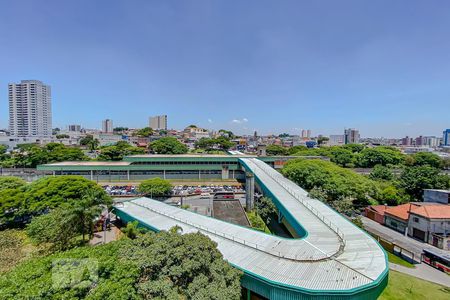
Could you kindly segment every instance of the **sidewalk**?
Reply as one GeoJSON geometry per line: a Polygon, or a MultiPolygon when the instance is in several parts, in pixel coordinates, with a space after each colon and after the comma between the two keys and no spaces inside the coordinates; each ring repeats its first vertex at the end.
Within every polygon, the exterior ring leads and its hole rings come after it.
{"type": "Polygon", "coordinates": [[[110,230],[106,230],[106,234],[104,231],[96,232],[94,235],[94,236],[89,242],[90,245],[99,245],[105,243],[103,242],[108,243],[117,239],[117,234],[118,228],[112,225],[110,230]]]}
{"type": "Polygon", "coordinates": [[[414,268],[409,268],[395,264],[389,263],[389,269],[393,270],[425,280],[445,286],[450,287],[450,276],[432,267],[425,264],[416,264],[414,268]]]}

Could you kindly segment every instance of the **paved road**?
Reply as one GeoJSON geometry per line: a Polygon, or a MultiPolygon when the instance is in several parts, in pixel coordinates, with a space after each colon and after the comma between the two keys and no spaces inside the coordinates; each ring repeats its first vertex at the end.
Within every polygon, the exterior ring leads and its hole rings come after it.
{"type": "Polygon", "coordinates": [[[450,287],[450,276],[432,267],[425,264],[419,264],[415,265],[415,268],[410,268],[390,263],[389,264],[390,269],[416,277],[425,280],[429,281],[449,287],[450,287]]]}
{"type": "Polygon", "coordinates": [[[424,249],[429,249],[435,252],[445,253],[449,254],[449,251],[445,251],[423,242],[414,239],[406,236],[400,233],[378,223],[368,218],[362,216],[361,218],[364,224],[365,229],[370,232],[374,233],[378,235],[384,239],[408,250],[415,254],[415,260],[420,261],[421,254],[424,249]]]}

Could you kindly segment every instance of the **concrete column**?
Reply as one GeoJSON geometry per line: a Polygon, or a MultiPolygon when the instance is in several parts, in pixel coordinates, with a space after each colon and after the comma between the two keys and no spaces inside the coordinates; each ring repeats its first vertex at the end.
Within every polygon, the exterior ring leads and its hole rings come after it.
{"type": "Polygon", "coordinates": [[[127,170],[127,179],[129,182],[130,178],[130,170],[127,170]]]}
{"type": "Polygon", "coordinates": [[[201,177],[201,170],[199,170],[198,173],[198,178],[200,181],[201,177]]]}
{"type": "Polygon", "coordinates": [[[224,166],[226,165],[222,166],[222,179],[229,179],[229,171],[228,166],[224,166]]]}
{"type": "Polygon", "coordinates": [[[248,172],[246,172],[246,210],[249,211],[253,210],[254,206],[254,191],[255,185],[254,176],[252,173],[248,172]]]}
{"type": "Polygon", "coordinates": [[[93,180],[94,180],[93,171],[92,169],[90,172],[90,179],[93,180]]]}
{"type": "Polygon", "coordinates": [[[56,176],[56,173],[57,172],[53,171],[53,176],[56,176]]]}
{"type": "Polygon", "coordinates": [[[167,171],[163,170],[163,179],[166,179],[166,172],[167,171]]]}

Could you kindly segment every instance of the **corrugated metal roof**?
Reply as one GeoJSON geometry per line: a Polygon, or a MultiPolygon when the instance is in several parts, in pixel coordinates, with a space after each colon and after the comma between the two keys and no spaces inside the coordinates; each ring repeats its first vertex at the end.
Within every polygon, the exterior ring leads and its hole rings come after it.
{"type": "Polygon", "coordinates": [[[197,214],[146,198],[141,198],[123,203],[123,207],[115,208],[142,222],[162,230],[167,230],[176,225],[180,226],[184,233],[200,231],[216,242],[225,259],[237,267],[249,273],[282,286],[311,290],[335,290],[342,291],[362,287],[379,279],[386,272],[387,264],[384,252],[374,240],[336,212],[318,200],[309,198],[305,191],[260,160],[245,157],[242,162],[273,194],[293,217],[308,233],[304,239],[286,239],[197,214]]]}

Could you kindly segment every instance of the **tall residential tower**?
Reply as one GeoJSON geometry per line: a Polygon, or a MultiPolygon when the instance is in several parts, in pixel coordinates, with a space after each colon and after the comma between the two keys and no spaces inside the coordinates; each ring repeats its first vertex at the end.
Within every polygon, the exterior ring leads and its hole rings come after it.
{"type": "Polygon", "coordinates": [[[149,123],[149,127],[155,130],[167,130],[167,115],[162,115],[158,116],[154,116],[150,117],[149,123]]]}
{"type": "Polygon", "coordinates": [[[9,105],[9,125],[10,135],[23,137],[34,136],[51,136],[52,134],[51,90],[49,86],[44,84],[40,81],[36,80],[23,80],[19,83],[11,83],[8,85],[9,105]]]}

